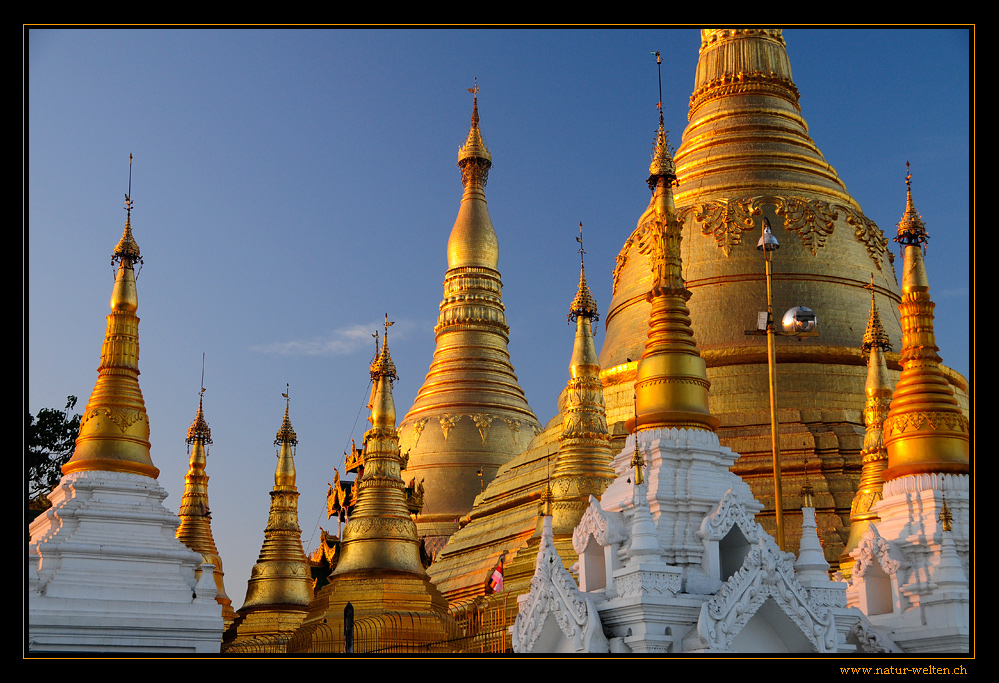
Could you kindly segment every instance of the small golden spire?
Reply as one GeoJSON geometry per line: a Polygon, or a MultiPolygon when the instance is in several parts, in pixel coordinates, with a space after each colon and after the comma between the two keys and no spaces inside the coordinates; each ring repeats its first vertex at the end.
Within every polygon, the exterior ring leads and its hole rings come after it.
{"type": "Polygon", "coordinates": [[[282,393],[282,397],[286,398],[286,408],[283,419],[275,438],[274,445],[280,446],[286,444],[293,446],[297,445],[297,435],[291,424],[289,416],[290,394],[290,385],[286,383],[286,392],[282,393]]]}
{"type": "Polygon", "coordinates": [[[814,490],[808,479],[806,470],[804,483],[801,490],[802,502],[802,507],[810,508],[814,508],[813,498],[814,490]]]}
{"type": "MultiPolygon", "coordinates": [[[[862,345],[862,349],[867,355],[875,347],[879,348],[883,351],[890,351],[892,347],[887,333],[882,323],[875,300],[873,274],[871,274],[871,283],[865,287],[871,290],[871,307],[865,332],[862,345]]],[[[868,355],[867,361],[870,362],[870,355],[868,355]]]]}
{"type": "Polygon", "coordinates": [[[883,473],[888,463],[887,451],[884,444],[883,423],[888,413],[892,396],[892,389],[886,365],[885,352],[891,349],[890,340],[882,325],[876,302],[872,274],[871,284],[866,287],[871,290],[871,306],[862,345],[868,366],[868,375],[865,388],[866,398],[864,417],[866,428],[862,451],[862,470],[860,480],[851,506],[849,536],[840,557],[840,570],[845,578],[850,579],[855,560],[849,555],[860,543],[870,524],[879,521],[879,516],[871,510],[883,497],[883,473]]]}
{"type": "Polygon", "coordinates": [[[188,430],[186,441],[189,453],[189,470],[185,478],[185,486],[179,513],[180,523],[175,536],[188,547],[201,554],[204,560],[214,565],[214,578],[217,590],[216,601],[222,606],[224,622],[227,626],[236,618],[231,603],[224,587],[222,562],[212,534],[208,492],[209,477],[206,472],[207,446],[212,443],[210,430],[203,411],[203,397],[205,390],[203,386],[199,393],[199,403],[196,416],[188,430]]]}
{"type": "Polygon", "coordinates": [[[929,238],[923,220],[915,208],[912,196],[911,185],[912,176],[910,170],[909,162],[907,160],[905,181],[907,188],[906,208],[897,226],[897,235],[893,240],[903,246],[914,244],[921,246],[925,254],[925,245],[929,238]]]}

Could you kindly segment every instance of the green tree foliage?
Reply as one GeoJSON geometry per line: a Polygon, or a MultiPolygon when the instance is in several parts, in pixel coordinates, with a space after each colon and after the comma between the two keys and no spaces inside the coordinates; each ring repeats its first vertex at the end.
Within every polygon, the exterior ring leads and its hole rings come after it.
{"type": "Polygon", "coordinates": [[[61,479],[61,467],[72,456],[81,421],[81,414],[70,415],[70,411],[75,407],[77,400],[76,396],[69,396],[64,410],[43,408],[39,410],[37,416],[26,413],[26,456],[28,495],[29,500],[43,493],[48,493],[61,479]]]}

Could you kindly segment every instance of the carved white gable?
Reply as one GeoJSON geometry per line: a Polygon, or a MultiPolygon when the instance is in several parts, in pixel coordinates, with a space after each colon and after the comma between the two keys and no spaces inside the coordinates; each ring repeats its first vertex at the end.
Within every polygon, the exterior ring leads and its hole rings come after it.
{"type": "Polygon", "coordinates": [[[519,612],[513,628],[512,643],[515,652],[608,652],[608,643],[603,634],[599,616],[593,600],[579,592],[571,575],[565,568],[554,546],[550,517],[546,517],[530,593],[522,598],[519,612]]]}

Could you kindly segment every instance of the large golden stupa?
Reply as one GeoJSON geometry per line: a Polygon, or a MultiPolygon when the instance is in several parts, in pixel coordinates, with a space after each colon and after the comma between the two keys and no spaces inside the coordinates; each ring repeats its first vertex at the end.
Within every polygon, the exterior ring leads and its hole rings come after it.
{"type": "MultiPolygon", "coordinates": [[[[773,531],[774,496],[769,411],[766,337],[749,334],[767,303],[764,258],[756,248],[764,218],[768,219],[781,246],[773,259],[774,317],[795,306],[806,306],[817,314],[819,336],[804,339],[780,338],[777,345],[777,401],[788,548],[796,550],[800,533],[799,492],[806,472],[814,489],[819,531],[828,561],[836,562],[847,536],[851,502],[859,480],[865,429],[862,413],[867,368],[859,343],[872,294],[881,310],[896,309],[901,299],[892,257],[882,230],[867,217],[808,135],[781,29],[704,29],[686,128],[675,157],[678,182],[675,195],[677,216],[683,223],[682,260],[694,335],[709,372],[711,413],[720,419],[719,438],[742,456],[734,467],[767,507],[759,521],[773,531]]],[[[650,306],[646,299],[650,266],[638,247],[647,222],[644,215],[618,255],[613,277],[614,287],[600,359],[610,424],[625,420],[632,409],[636,359],[641,356],[650,306]]],[[[965,379],[950,370],[946,374],[967,407],[965,379]]],[[[884,321],[889,338],[902,338],[897,318],[884,321]]],[[[898,377],[899,355],[888,353],[887,362],[891,377],[898,377]]]]}
{"type": "MultiPolygon", "coordinates": [[[[835,567],[849,535],[851,505],[860,480],[866,428],[864,418],[867,357],[860,345],[872,302],[882,310],[896,310],[901,300],[894,262],[884,233],[862,210],[807,133],[781,29],[704,29],[686,127],[675,157],[674,215],[682,226],[682,272],[694,341],[706,367],[708,407],[721,442],[742,455],[734,467],[766,507],[758,520],[773,533],[776,527],[766,336],[752,334],[767,303],[764,255],[756,249],[766,217],[781,247],[773,256],[773,306],[778,325],[783,311],[805,305],[817,314],[819,335],[805,338],[782,336],[776,340],[777,405],[786,549],[796,551],[800,534],[800,492],[806,480],[810,484],[826,559],[835,567]]],[[[482,595],[491,569],[504,558],[512,557],[534,535],[536,511],[544,495],[563,420],[560,412],[528,448],[501,467],[428,572],[451,602],[482,595]]],[[[648,341],[654,271],[647,237],[656,216],[655,193],[616,258],[613,271],[613,297],[605,319],[606,331],[599,361],[613,452],[623,447],[627,420],[636,414],[636,372],[648,341]]],[[[967,381],[957,373],[941,367],[963,410],[967,411],[967,381]]],[[[885,352],[888,382],[899,378],[900,355],[885,352]]],[[[894,340],[903,337],[897,316],[884,320],[885,333],[894,340]]]]}

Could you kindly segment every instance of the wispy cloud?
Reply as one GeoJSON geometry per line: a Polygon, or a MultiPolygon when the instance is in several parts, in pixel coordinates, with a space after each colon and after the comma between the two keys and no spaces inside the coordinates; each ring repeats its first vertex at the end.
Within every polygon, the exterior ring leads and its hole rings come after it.
{"type": "MultiPolygon", "coordinates": [[[[362,324],[355,324],[335,330],[326,336],[303,340],[294,340],[253,346],[252,350],[263,353],[299,356],[332,356],[347,355],[364,350],[373,352],[374,348],[373,334],[377,331],[382,334],[384,320],[362,324]]],[[[407,333],[417,325],[411,321],[396,321],[390,330],[390,340],[404,338],[407,333]]]]}

